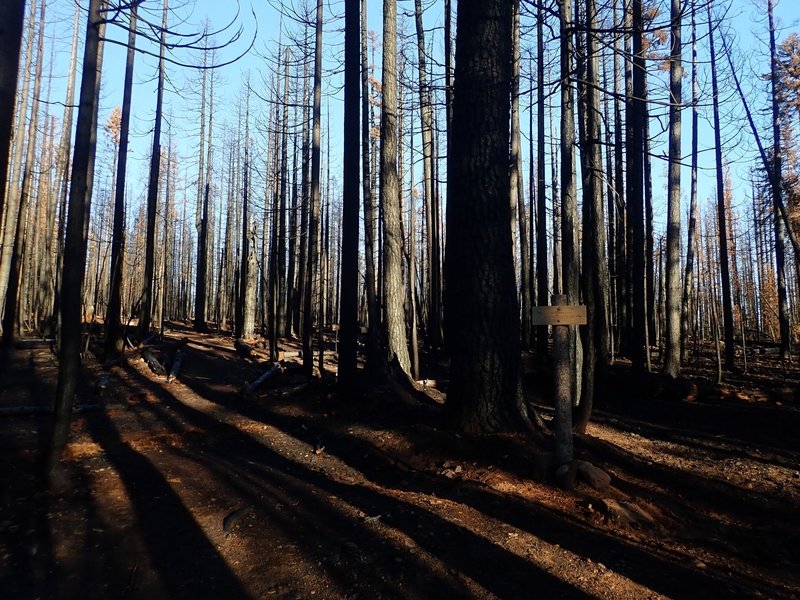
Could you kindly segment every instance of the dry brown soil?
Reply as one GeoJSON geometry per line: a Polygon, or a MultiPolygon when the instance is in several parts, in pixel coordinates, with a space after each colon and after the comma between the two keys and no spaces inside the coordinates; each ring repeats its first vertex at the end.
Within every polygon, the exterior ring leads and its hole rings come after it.
{"type": "MultiPolygon", "coordinates": [[[[367,388],[354,397],[340,398],[329,378],[306,380],[290,367],[245,398],[241,389],[266,369],[261,353],[247,360],[235,351],[230,337],[171,331],[168,338],[189,337],[183,371],[174,383],[155,375],[138,358],[105,371],[90,354],[86,358],[66,461],[73,490],[58,495],[44,490],[36,476],[39,448],[51,418],[46,411],[14,413],[13,407],[46,408],[53,399],[57,365],[49,347],[16,348],[1,367],[0,396],[0,446],[2,450],[0,516],[0,598],[52,598],[360,598],[799,598],[800,594],[800,407],[796,394],[798,371],[773,371],[771,356],[751,358],[750,373],[716,386],[701,377],[710,365],[693,359],[694,385],[677,394],[653,380],[633,385],[624,367],[614,369],[586,436],[576,438],[576,454],[610,473],[613,486],[601,492],[581,483],[570,492],[533,476],[543,449],[521,435],[468,437],[443,427],[436,392],[430,402],[407,403],[382,388],[367,388]]],[[[547,419],[547,386],[542,375],[528,375],[531,398],[547,419]]]]}

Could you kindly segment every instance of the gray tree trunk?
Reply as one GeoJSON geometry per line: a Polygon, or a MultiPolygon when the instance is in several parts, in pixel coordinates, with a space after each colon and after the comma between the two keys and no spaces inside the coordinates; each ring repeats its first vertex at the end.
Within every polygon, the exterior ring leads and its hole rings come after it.
{"type": "Polygon", "coordinates": [[[341,261],[340,276],[340,334],[339,357],[339,383],[341,392],[346,395],[353,388],[357,374],[358,296],[358,257],[359,235],[358,216],[359,194],[359,87],[359,56],[360,0],[345,0],[345,70],[344,81],[343,188],[341,261]]]}
{"type": "Polygon", "coordinates": [[[137,18],[138,6],[134,5],[130,9],[128,45],[125,70],[118,151],[112,237],[110,291],[105,330],[105,351],[107,357],[118,356],[124,349],[124,332],[121,319],[121,298],[124,273],[125,223],[125,197],[127,158],[129,138],[133,73],[134,67],[137,18]]]}
{"type": "Polygon", "coordinates": [[[24,18],[25,0],[14,0],[0,4],[0,22],[6,24],[0,31],[0,111],[1,116],[0,121],[0,230],[3,222],[7,200],[6,193],[8,182],[8,172],[12,138],[12,129],[16,96],[24,18]]]}
{"type": "Polygon", "coordinates": [[[81,338],[81,301],[87,240],[85,230],[85,220],[91,204],[94,169],[101,66],[102,62],[102,38],[105,28],[101,15],[102,0],[90,0],[88,11],[80,96],[71,179],[68,220],[66,228],[65,253],[61,306],[62,338],[58,353],[59,363],[59,373],[56,394],[53,428],[49,440],[46,461],[46,470],[49,481],[54,487],[62,487],[65,482],[60,466],[60,460],[68,439],[73,402],[80,364],[81,338]]]}
{"type": "Polygon", "coordinates": [[[383,47],[380,167],[381,185],[380,189],[383,226],[383,247],[384,329],[388,363],[396,360],[404,373],[409,376],[411,369],[406,334],[406,327],[403,300],[402,253],[403,241],[400,202],[400,183],[398,175],[397,156],[398,125],[397,118],[397,9],[395,0],[383,0],[383,47]]]}
{"type": "Polygon", "coordinates": [[[162,12],[162,23],[160,35],[160,42],[155,122],[151,154],[147,201],[147,220],[144,277],[141,308],[139,323],[139,331],[143,336],[150,331],[154,295],[153,291],[155,260],[155,235],[158,191],[160,175],[161,137],[164,80],[165,76],[164,59],[166,47],[166,36],[168,9],[168,0],[164,0],[162,12]]]}
{"type": "MultiPolygon", "coordinates": [[[[782,142],[781,138],[782,120],[778,95],[778,80],[779,60],[776,49],[774,18],[773,14],[774,0],[767,0],[767,6],[770,42],[771,74],[770,81],[771,91],[773,146],[771,177],[772,199],[774,216],[775,248],[777,279],[779,325],[781,345],[781,358],[785,361],[789,359],[791,348],[791,335],[789,311],[786,284],[785,253],[785,225],[782,218],[783,201],[782,196],[782,142]]],[[[727,337],[726,328],[726,364],[728,360],[727,337]]]]}
{"type": "Polygon", "coordinates": [[[733,369],[735,356],[733,310],[729,261],[729,239],[725,203],[725,193],[722,154],[722,148],[719,107],[719,93],[716,63],[717,59],[714,40],[714,24],[712,20],[711,2],[707,6],[711,71],[712,79],[712,97],[716,168],[716,187],[718,243],[718,251],[722,297],[723,328],[725,344],[725,366],[729,369],[733,369]]]}
{"type": "Polygon", "coordinates": [[[517,213],[518,223],[512,223],[512,228],[519,228],[520,266],[520,277],[519,281],[521,310],[521,336],[523,348],[529,347],[531,336],[531,270],[530,249],[528,243],[528,221],[525,210],[523,177],[522,173],[523,165],[522,159],[519,108],[521,55],[520,48],[520,11],[519,0],[513,0],[512,5],[513,14],[512,53],[511,128],[510,174],[510,199],[513,212],[517,213]]]}
{"type": "Polygon", "coordinates": [[[460,149],[448,156],[448,180],[446,276],[447,338],[451,352],[450,385],[446,406],[452,421],[463,430],[473,432],[499,431],[520,427],[523,421],[521,400],[519,316],[511,244],[508,159],[512,50],[511,42],[512,14],[510,3],[503,0],[459,0],[457,11],[456,64],[451,147],[460,149]]]}
{"type": "MultiPolygon", "coordinates": [[[[546,192],[545,115],[544,58],[544,27],[545,11],[539,11],[537,15],[537,53],[538,57],[537,68],[537,222],[536,226],[537,292],[537,305],[547,305],[549,301],[549,296],[547,236],[547,226],[548,220],[546,202],[546,192]]],[[[539,327],[536,336],[537,352],[543,356],[547,354],[548,340],[548,333],[547,328],[539,327]]]]}
{"type": "Polygon", "coordinates": [[[681,162],[681,125],[682,91],[681,87],[683,74],[682,62],[681,23],[681,0],[671,0],[671,21],[670,81],[669,130],[668,203],[666,274],[666,344],[663,367],[663,372],[672,377],[679,377],[681,365],[681,308],[682,302],[680,268],[681,256],[681,182],[680,178],[681,162]]]}
{"type": "Polygon", "coordinates": [[[23,261],[28,208],[33,183],[38,135],[37,127],[39,114],[44,48],[45,16],[46,4],[41,2],[35,63],[33,99],[27,134],[27,148],[19,193],[18,210],[9,270],[9,277],[6,291],[3,318],[3,347],[9,349],[19,331],[17,316],[23,261]]]}
{"type": "Polygon", "coordinates": [[[376,243],[375,238],[376,214],[372,182],[373,175],[372,171],[371,150],[372,140],[371,133],[370,72],[367,42],[367,0],[361,0],[361,137],[363,214],[364,226],[365,280],[368,330],[366,354],[367,368],[375,375],[382,360],[379,340],[381,324],[376,288],[375,257],[376,243]]]}
{"type": "MultiPolygon", "coordinates": [[[[306,291],[304,299],[303,334],[303,357],[304,369],[310,377],[313,371],[312,337],[314,320],[312,312],[315,290],[319,290],[318,300],[322,298],[321,285],[322,279],[319,266],[320,207],[321,127],[321,94],[322,60],[323,8],[323,0],[316,1],[315,45],[314,56],[312,126],[311,161],[311,186],[309,216],[308,249],[308,265],[306,271],[306,291]],[[319,282],[315,286],[315,275],[319,275],[319,282]]],[[[318,328],[322,328],[323,314],[321,308],[318,313],[318,328]]]]}

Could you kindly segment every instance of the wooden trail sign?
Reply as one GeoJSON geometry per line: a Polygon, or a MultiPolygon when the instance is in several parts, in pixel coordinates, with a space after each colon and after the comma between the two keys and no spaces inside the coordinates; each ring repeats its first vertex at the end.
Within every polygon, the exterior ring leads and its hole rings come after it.
{"type": "Polygon", "coordinates": [[[536,326],[557,325],[583,325],[587,324],[587,314],[585,305],[556,305],[552,306],[540,306],[532,307],[532,325],[536,326]]]}
{"type": "Polygon", "coordinates": [[[570,347],[572,334],[570,326],[587,324],[587,313],[585,305],[567,305],[567,295],[552,295],[552,306],[533,307],[532,324],[538,326],[552,325],[553,341],[552,350],[554,385],[554,407],[555,441],[554,456],[557,480],[562,488],[569,489],[574,485],[572,424],[572,376],[570,347]]]}

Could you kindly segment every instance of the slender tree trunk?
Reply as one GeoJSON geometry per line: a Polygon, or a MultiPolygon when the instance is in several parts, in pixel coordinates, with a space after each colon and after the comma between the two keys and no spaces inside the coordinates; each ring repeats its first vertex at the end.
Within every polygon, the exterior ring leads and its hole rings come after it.
{"type": "MultiPolygon", "coordinates": [[[[540,306],[549,304],[548,281],[547,221],[546,192],[545,115],[544,58],[544,24],[545,12],[540,10],[537,15],[537,54],[538,58],[537,67],[537,219],[536,232],[537,246],[536,250],[537,266],[537,302],[540,306]]],[[[548,340],[548,333],[547,328],[541,327],[537,330],[536,340],[538,353],[543,356],[547,354],[548,340]]]]}
{"type": "MultiPolygon", "coordinates": [[[[0,304],[0,318],[4,309],[8,286],[19,211],[19,204],[21,197],[21,183],[22,175],[19,171],[19,162],[23,160],[25,135],[13,135],[13,132],[24,132],[28,109],[29,87],[33,69],[36,15],[37,2],[33,1],[30,6],[30,15],[28,21],[22,85],[19,97],[20,99],[15,126],[11,132],[13,145],[9,158],[8,171],[8,187],[4,189],[3,218],[0,222],[0,304]]],[[[15,87],[11,92],[12,96],[16,91],[15,87]]],[[[10,109],[13,115],[13,103],[10,109]]]]}
{"type": "Polygon", "coordinates": [[[358,216],[359,194],[359,52],[360,0],[345,0],[345,58],[343,187],[341,265],[340,278],[341,293],[340,310],[339,381],[341,391],[345,395],[352,389],[357,373],[358,297],[358,255],[359,237],[358,216]]]}
{"type": "Polygon", "coordinates": [[[452,0],[444,0],[444,46],[445,56],[444,60],[445,68],[445,98],[447,133],[448,137],[447,146],[449,155],[450,143],[450,134],[452,123],[453,83],[453,66],[452,61],[453,57],[452,44],[452,0]]]}
{"type": "Polygon", "coordinates": [[[376,291],[375,266],[375,234],[376,214],[372,182],[371,137],[370,70],[367,45],[367,0],[361,0],[361,135],[363,214],[364,224],[365,280],[368,330],[366,354],[367,368],[374,374],[380,370],[379,364],[383,362],[379,345],[380,325],[379,309],[376,291]]]}
{"type": "Polygon", "coordinates": [[[0,229],[3,222],[7,200],[6,193],[8,182],[8,171],[12,137],[12,129],[16,96],[24,18],[25,0],[13,0],[0,4],[0,22],[5,24],[0,33],[0,116],[0,183],[0,229]]]}
{"type": "Polygon", "coordinates": [[[139,331],[143,336],[148,333],[150,328],[153,304],[153,291],[155,259],[155,232],[159,178],[160,174],[161,136],[164,78],[164,57],[166,46],[166,36],[168,9],[168,0],[164,0],[162,16],[162,28],[160,34],[160,43],[155,122],[151,155],[147,202],[147,223],[145,257],[144,279],[139,327],[139,331]]]}
{"type": "Polygon", "coordinates": [[[519,283],[521,307],[521,336],[523,348],[529,346],[531,335],[530,256],[528,242],[527,218],[525,209],[522,170],[523,166],[522,162],[519,105],[521,57],[520,46],[520,11],[519,0],[513,0],[512,62],[511,121],[510,189],[512,210],[517,212],[519,223],[512,223],[512,227],[519,227],[520,253],[520,278],[519,283]]]}
{"type": "Polygon", "coordinates": [[[133,4],[130,11],[128,45],[125,70],[118,151],[111,256],[111,280],[109,300],[107,312],[105,337],[105,350],[107,358],[118,355],[124,350],[124,332],[121,319],[121,296],[124,271],[125,223],[125,197],[127,158],[129,138],[132,88],[135,54],[136,33],[138,6],[133,4]]]}
{"type": "MultiPolygon", "coordinates": [[[[576,138],[575,134],[574,97],[571,77],[573,49],[571,0],[559,0],[560,32],[561,124],[560,136],[561,218],[562,278],[563,292],[567,297],[567,303],[571,305],[579,304],[580,299],[580,277],[577,236],[578,216],[574,145],[576,138]]],[[[571,398],[575,404],[581,395],[581,380],[578,375],[582,368],[582,350],[576,327],[572,325],[570,338],[571,398]]]]}
{"type": "Polygon", "coordinates": [[[383,225],[383,251],[384,325],[387,359],[389,363],[396,360],[405,375],[410,375],[411,369],[406,333],[402,270],[402,216],[400,206],[400,183],[398,175],[397,156],[398,127],[397,120],[397,11],[396,0],[383,0],[383,49],[380,171],[381,183],[380,187],[383,225]]]}
{"type": "Polygon", "coordinates": [[[723,326],[725,345],[725,368],[733,369],[735,356],[733,312],[729,263],[729,241],[725,205],[725,191],[722,158],[722,149],[719,108],[719,97],[714,38],[714,25],[712,20],[711,3],[706,6],[709,20],[709,38],[712,81],[712,92],[716,169],[716,186],[717,214],[719,243],[718,247],[719,257],[722,299],[723,326]]]}
{"type": "Polygon", "coordinates": [[[642,372],[646,367],[648,350],[646,346],[646,308],[645,261],[645,219],[643,203],[644,195],[643,179],[644,125],[644,80],[646,76],[643,45],[643,37],[642,0],[631,0],[632,4],[631,22],[632,26],[632,94],[628,98],[628,115],[629,141],[627,145],[628,159],[628,187],[627,200],[629,220],[629,234],[631,238],[631,282],[632,336],[630,349],[634,369],[642,372]]]}
{"type": "Polygon", "coordinates": [[[250,211],[250,164],[249,149],[250,145],[249,130],[249,92],[246,101],[244,145],[244,161],[242,173],[242,244],[240,270],[240,286],[241,319],[236,322],[238,338],[251,339],[255,334],[256,284],[256,226],[254,220],[251,224],[250,211]]]}
{"type": "Polygon", "coordinates": [[[45,469],[51,485],[62,487],[65,482],[60,468],[60,460],[68,439],[73,400],[79,373],[81,344],[81,320],[80,311],[86,249],[85,223],[91,204],[95,154],[100,76],[102,61],[102,38],[105,28],[101,15],[102,0],[90,0],[88,12],[81,85],[74,154],[72,166],[68,220],[66,228],[65,253],[61,306],[62,336],[59,352],[59,373],[56,394],[53,428],[49,440],[45,469]]]}
{"type": "Polygon", "coordinates": [[[582,277],[585,303],[587,307],[588,321],[584,337],[584,355],[582,395],[573,423],[576,431],[584,434],[590,418],[596,392],[604,386],[606,368],[608,361],[608,328],[607,319],[608,275],[606,251],[601,142],[601,110],[599,92],[600,81],[597,42],[593,30],[597,29],[597,12],[595,0],[586,0],[586,74],[587,86],[585,100],[586,139],[584,146],[586,157],[586,171],[583,184],[584,190],[583,265],[584,269],[582,277]]]}
{"type": "MultiPolygon", "coordinates": [[[[293,144],[291,198],[291,204],[288,211],[288,256],[287,279],[287,293],[286,336],[290,337],[294,336],[296,323],[295,318],[298,285],[296,281],[297,275],[297,266],[299,243],[297,232],[298,208],[298,156],[300,152],[298,147],[304,144],[301,138],[299,145],[297,139],[294,135],[292,139],[293,144]]],[[[296,119],[298,110],[296,107],[293,114],[296,119]]]]}
{"type": "Polygon", "coordinates": [[[681,125],[682,91],[681,86],[683,74],[682,62],[681,25],[681,0],[671,0],[670,98],[669,113],[668,217],[667,232],[666,280],[666,309],[667,313],[666,340],[666,349],[663,364],[663,372],[672,377],[679,377],[681,364],[681,306],[682,302],[680,269],[681,239],[681,182],[680,178],[681,162],[681,125]]]}
{"type": "MultiPolygon", "coordinates": [[[[313,371],[312,337],[313,329],[313,319],[312,308],[315,290],[319,288],[319,299],[322,295],[322,279],[319,267],[320,201],[321,131],[321,94],[322,60],[323,8],[323,0],[317,0],[316,7],[315,40],[313,84],[312,132],[311,155],[311,185],[308,242],[308,266],[306,270],[306,294],[304,298],[303,335],[303,353],[304,369],[310,377],[313,371]],[[315,287],[314,274],[319,274],[319,285],[315,287]]],[[[318,326],[321,332],[323,319],[323,312],[320,307],[318,314],[318,326]]]]}
{"type": "Polygon", "coordinates": [[[26,232],[27,215],[34,175],[38,134],[37,126],[39,114],[44,48],[45,16],[46,4],[42,0],[40,8],[40,13],[35,64],[33,100],[27,135],[27,150],[24,164],[18,204],[18,211],[9,270],[9,276],[5,298],[5,309],[3,313],[3,348],[8,350],[19,332],[17,318],[20,285],[24,256],[23,252],[26,232]]]}
{"type": "Polygon", "coordinates": [[[169,249],[171,212],[172,172],[173,157],[172,153],[173,149],[172,136],[170,132],[167,150],[167,154],[165,158],[165,172],[163,219],[163,251],[161,267],[162,274],[159,307],[159,319],[158,326],[162,337],[164,333],[164,323],[169,317],[169,299],[168,297],[171,280],[169,266],[169,249]]]}
{"type": "MultiPolygon", "coordinates": [[[[771,88],[773,146],[771,177],[772,199],[774,216],[775,256],[777,276],[778,310],[782,361],[788,361],[791,350],[791,335],[786,284],[785,252],[784,243],[785,228],[782,218],[783,201],[782,196],[782,183],[783,179],[781,139],[782,121],[777,88],[778,82],[779,59],[776,50],[774,18],[773,14],[774,0],[767,0],[767,6],[770,42],[771,72],[770,82],[771,88]]],[[[727,325],[726,328],[726,364],[728,360],[727,337],[727,325]]]]}
{"type": "Polygon", "coordinates": [[[301,169],[301,211],[299,228],[300,232],[298,267],[298,287],[296,301],[297,312],[295,319],[298,335],[302,336],[305,329],[305,319],[310,317],[305,311],[305,297],[312,292],[308,286],[306,273],[308,265],[308,230],[310,199],[310,133],[309,82],[306,63],[304,67],[304,78],[302,128],[302,143],[301,150],[302,154],[301,169]]]}
{"type": "Polygon", "coordinates": [[[656,244],[654,231],[652,170],[650,124],[650,110],[648,100],[648,80],[646,70],[643,79],[642,105],[644,126],[643,133],[643,158],[645,222],[645,240],[644,245],[645,251],[644,260],[646,296],[645,309],[646,326],[645,331],[645,355],[646,369],[651,372],[651,358],[650,349],[651,345],[658,345],[659,335],[657,325],[655,268],[656,264],[655,252],[656,244]]]}
{"type": "Polygon", "coordinates": [[[433,175],[434,170],[433,159],[433,119],[426,64],[426,55],[421,0],[415,0],[415,20],[418,56],[419,94],[423,152],[423,188],[426,218],[426,242],[428,250],[426,254],[427,262],[426,266],[428,289],[428,331],[427,340],[429,345],[435,348],[441,346],[441,310],[440,301],[441,291],[439,285],[440,278],[438,245],[439,241],[435,233],[438,216],[435,212],[434,189],[435,183],[433,175]]]}
{"type": "MultiPolygon", "coordinates": [[[[63,271],[64,241],[64,235],[66,224],[67,201],[69,192],[70,159],[75,83],[78,55],[78,42],[81,10],[77,2],[74,20],[69,73],[65,98],[65,104],[62,123],[62,131],[58,151],[57,197],[59,204],[59,214],[57,230],[55,234],[56,242],[55,277],[53,299],[53,314],[56,321],[60,320],[60,299],[61,275],[63,271]]],[[[60,327],[56,322],[57,338],[60,327]]]]}
{"type": "MultiPolygon", "coordinates": [[[[207,291],[206,287],[207,273],[208,206],[209,196],[208,182],[204,178],[204,155],[206,112],[206,90],[208,71],[203,69],[202,73],[200,115],[200,143],[198,161],[198,176],[197,203],[199,211],[197,222],[198,236],[197,269],[195,281],[195,302],[194,329],[199,332],[207,330],[206,315],[207,291]]],[[[207,62],[207,54],[204,53],[204,68],[207,62]]]]}
{"type": "Polygon", "coordinates": [[[690,298],[690,293],[694,267],[695,253],[697,246],[697,226],[698,222],[697,209],[698,150],[699,140],[698,130],[699,110],[699,90],[697,74],[696,18],[694,9],[691,13],[692,74],[692,127],[691,150],[690,185],[690,202],[686,260],[683,284],[681,317],[682,321],[681,330],[681,356],[685,361],[686,355],[687,339],[689,334],[690,298]]]}

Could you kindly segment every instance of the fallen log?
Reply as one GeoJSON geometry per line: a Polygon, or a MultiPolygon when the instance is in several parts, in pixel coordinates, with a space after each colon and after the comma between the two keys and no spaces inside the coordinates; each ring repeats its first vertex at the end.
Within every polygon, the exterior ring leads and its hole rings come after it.
{"type": "Polygon", "coordinates": [[[129,359],[136,356],[141,353],[151,348],[151,346],[140,346],[124,352],[117,357],[113,359],[106,360],[102,365],[104,369],[108,369],[112,367],[116,366],[129,359]]]}
{"type": "Polygon", "coordinates": [[[587,483],[593,488],[600,491],[607,489],[611,483],[611,478],[605,471],[586,461],[580,460],[572,461],[577,464],[577,470],[579,477],[587,483]]]}
{"type": "Polygon", "coordinates": [[[150,344],[155,341],[158,337],[158,332],[153,332],[146,337],[146,338],[142,340],[137,344],[137,348],[142,348],[150,344]]]}
{"type": "Polygon", "coordinates": [[[245,342],[241,339],[236,339],[234,342],[234,346],[238,354],[245,358],[253,358],[253,355],[255,348],[251,345],[245,342]]]}
{"type": "Polygon", "coordinates": [[[282,365],[276,362],[259,377],[254,381],[248,385],[244,392],[244,397],[250,394],[262,384],[275,375],[283,371],[282,365]]]}
{"type": "Polygon", "coordinates": [[[151,371],[155,374],[161,376],[166,376],[167,372],[164,366],[158,359],[154,353],[149,349],[149,348],[142,351],[142,358],[147,364],[151,371]]]}
{"type": "Polygon", "coordinates": [[[170,373],[167,379],[168,383],[172,382],[179,374],[182,363],[184,356],[184,352],[180,349],[178,349],[175,354],[170,373]]]}

